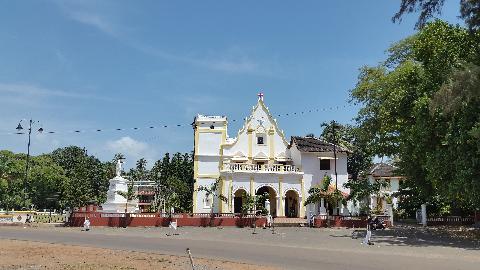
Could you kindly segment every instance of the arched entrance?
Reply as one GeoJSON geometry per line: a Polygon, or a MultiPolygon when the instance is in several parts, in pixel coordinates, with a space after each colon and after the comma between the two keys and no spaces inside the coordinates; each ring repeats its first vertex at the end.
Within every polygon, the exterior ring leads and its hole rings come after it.
{"type": "Polygon", "coordinates": [[[239,189],[234,193],[233,204],[234,213],[242,213],[243,199],[246,195],[246,191],[242,189],[239,189]]]}
{"type": "MultiPolygon", "coordinates": [[[[267,197],[269,199],[270,205],[270,214],[274,217],[278,216],[277,215],[277,209],[276,204],[277,200],[276,197],[277,197],[276,193],[274,189],[268,186],[264,186],[262,187],[261,187],[257,190],[256,195],[259,195],[268,194],[267,197]]],[[[262,205],[265,205],[265,201],[261,201],[262,205]]]]}
{"type": "Polygon", "coordinates": [[[293,190],[288,190],[285,195],[285,216],[288,217],[299,217],[299,196],[297,192],[293,190]]]}

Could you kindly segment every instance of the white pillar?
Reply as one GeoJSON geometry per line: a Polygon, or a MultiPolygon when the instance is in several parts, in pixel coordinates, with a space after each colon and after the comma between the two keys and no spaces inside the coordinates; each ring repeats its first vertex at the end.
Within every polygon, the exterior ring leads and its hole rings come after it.
{"type": "Polygon", "coordinates": [[[280,216],[280,206],[281,198],[280,196],[276,196],[276,205],[275,207],[276,213],[275,212],[276,216],[280,216]]]}
{"type": "Polygon", "coordinates": [[[342,211],[341,209],[342,213],[342,216],[348,216],[350,215],[349,208],[348,210],[347,205],[342,205],[342,211]]]}
{"type": "Polygon", "coordinates": [[[423,226],[427,226],[427,215],[426,204],[422,204],[421,206],[422,218],[422,224],[423,226]]]}
{"type": "Polygon", "coordinates": [[[376,196],[371,196],[370,201],[370,208],[372,211],[375,207],[376,209],[377,204],[376,203],[376,196]]]}
{"type": "Polygon", "coordinates": [[[324,198],[321,198],[321,202],[320,209],[319,208],[320,215],[326,215],[326,211],[324,198]]]}
{"type": "Polygon", "coordinates": [[[305,213],[301,213],[302,209],[302,197],[298,197],[297,209],[294,211],[296,212],[298,217],[301,218],[305,216],[305,213]]]}
{"type": "Polygon", "coordinates": [[[235,202],[234,198],[236,197],[232,196],[231,203],[231,213],[234,213],[235,208],[234,207],[234,200],[235,202]]]}
{"type": "Polygon", "coordinates": [[[392,226],[393,226],[393,208],[392,204],[388,204],[386,205],[388,216],[389,214],[389,218],[392,226]]]}

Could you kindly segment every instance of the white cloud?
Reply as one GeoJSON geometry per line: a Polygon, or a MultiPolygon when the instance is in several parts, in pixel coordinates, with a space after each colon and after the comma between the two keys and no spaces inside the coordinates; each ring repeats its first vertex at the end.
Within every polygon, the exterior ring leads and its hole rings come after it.
{"type": "Polygon", "coordinates": [[[29,102],[36,99],[40,98],[57,97],[61,98],[82,99],[110,100],[99,96],[86,94],[82,94],[60,90],[49,89],[39,86],[27,83],[0,83],[0,93],[6,95],[4,98],[9,100],[10,102],[15,101],[27,101],[29,102]]]}
{"type": "Polygon", "coordinates": [[[152,47],[147,44],[131,39],[128,34],[124,31],[128,27],[117,22],[121,19],[114,16],[115,2],[101,2],[102,3],[107,3],[109,8],[102,8],[97,2],[83,1],[77,1],[63,2],[57,2],[57,3],[69,19],[94,28],[114,38],[136,50],[152,56],[160,58],[165,60],[183,63],[193,66],[230,73],[244,73],[260,75],[271,75],[271,69],[261,65],[243,53],[238,54],[239,48],[229,49],[222,53],[215,52],[207,56],[192,56],[175,54],[161,49],[152,47]]]}
{"type": "Polygon", "coordinates": [[[268,68],[261,67],[260,64],[253,60],[244,53],[239,53],[237,48],[235,51],[230,49],[222,53],[216,52],[205,57],[195,56],[185,56],[177,55],[136,42],[128,42],[127,40],[128,45],[137,50],[149,55],[171,61],[180,62],[193,66],[206,68],[211,70],[215,70],[230,73],[247,73],[261,75],[272,75],[268,68]]]}
{"type": "Polygon", "coordinates": [[[148,144],[144,142],[138,141],[128,136],[126,136],[116,140],[107,142],[106,147],[112,154],[112,158],[115,153],[120,153],[124,154],[127,160],[127,167],[134,167],[137,160],[141,158],[145,158],[150,166],[152,166],[156,153],[148,144]]]}
{"type": "Polygon", "coordinates": [[[81,23],[89,25],[94,27],[103,32],[116,37],[117,33],[112,24],[107,20],[98,14],[95,14],[83,12],[73,12],[70,14],[70,18],[81,23]]]}
{"type": "Polygon", "coordinates": [[[115,14],[115,10],[116,6],[115,2],[107,1],[108,0],[100,1],[80,0],[78,1],[74,0],[66,1],[54,0],[53,2],[58,6],[68,19],[94,28],[101,32],[113,37],[118,38],[120,33],[117,29],[118,24],[114,22],[112,14],[115,14]]]}

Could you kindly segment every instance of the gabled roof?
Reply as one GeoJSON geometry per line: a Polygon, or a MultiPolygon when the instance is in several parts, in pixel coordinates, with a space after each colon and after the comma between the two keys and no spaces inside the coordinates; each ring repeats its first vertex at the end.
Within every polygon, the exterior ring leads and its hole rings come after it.
{"type": "MultiPolygon", "coordinates": [[[[295,144],[300,152],[333,152],[334,150],[334,145],[330,143],[324,141],[318,138],[312,137],[308,137],[292,136],[289,148],[294,144],[295,144]]],[[[338,145],[336,145],[336,152],[340,152],[349,153],[351,152],[347,149],[338,145]]]]}
{"type": "Polygon", "coordinates": [[[261,152],[257,153],[253,158],[255,160],[267,160],[269,159],[267,155],[265,153],[261,152]]]}
{"type": "Polygon", "coordinates": [[[383,163],[375,163],[369,171],[369,175],[371,175],[374,177],[392,177],[396,176],[395,171],[397,168],[389,164],[385,163],[381,162],[383,163]]]}
{"type": "MultiPolygon", "coordinates": [[[[273,127],[277,132],[282,139],[283,142],[285,146],[288,146],[288,143],[285,137],[283,130],[279,129],[277,121],[273,117],[267,106],[265,104],[262,98],[259,98],[255,106],[253,106],[249,116],[245,118],[245,120],[244,124],[237,134],[237,137],[232,139],[228,138],[227,139],[227,143],[224,144],[229,147],[230,147],[236,144],[240,136],[240,134],[244,133],[247,129],[252,119],[254,113],[257,109],[261,108],[265,111],[270,122],[272,123],[273,127]]],[[[265,130],[263,130],[264,133],[268,132],[265,130]]]]}

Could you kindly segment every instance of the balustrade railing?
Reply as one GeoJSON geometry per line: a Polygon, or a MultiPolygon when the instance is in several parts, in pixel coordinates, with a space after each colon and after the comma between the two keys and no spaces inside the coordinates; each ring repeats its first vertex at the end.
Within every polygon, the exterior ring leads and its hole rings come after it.
{"type": "Polygon", "coordinates": [[[222,170],[225,171],[254,171],[275,172],[299,172],[301,171],[299,167],[292,165],[275,164],[273,165],[264,165],[250,164],[235,163],[231,164],[224,164],[222,170]]]}

